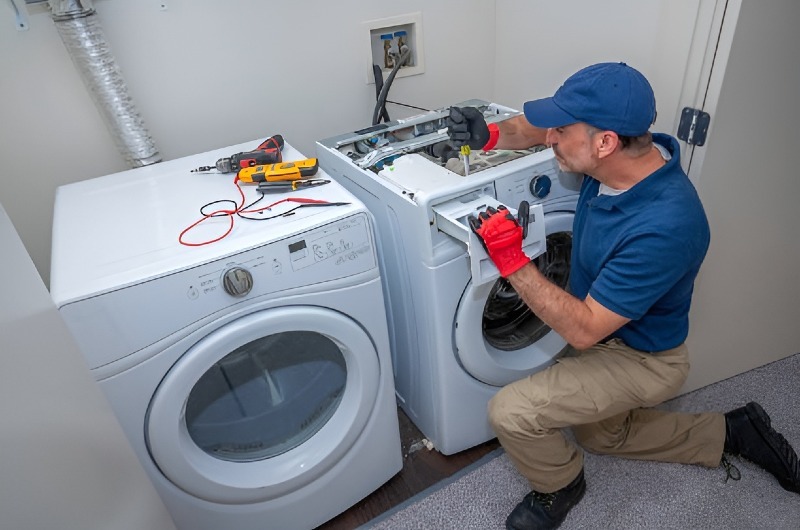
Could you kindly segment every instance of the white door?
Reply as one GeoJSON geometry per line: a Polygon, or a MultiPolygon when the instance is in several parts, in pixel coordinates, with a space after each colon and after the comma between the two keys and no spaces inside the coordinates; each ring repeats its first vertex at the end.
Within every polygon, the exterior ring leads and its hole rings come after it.
{"type": "Polygon", "coordinates": [[[157,466],[170,481],[191,495],[208,501],[231,504],[259,502],[280,497],[315,480],[341,458],[362,432],[375,402],[380,375],[377,353],[369,336],[357,323],[338,312],[308,305],[263,310],[244,317],[213,331],[189,349],[168,372],[152,399],[146,424],[147,446],[157,466]]]}
{"type": "MultiPolygon", "coordinates": [[[[550,365],[566,344],[563,338],[538,318],[519,297],[506,280],[500,279],[494,282],[476,284],[469,282],[461,298],[455,317],[455,337],[456,353],[460,363],[471,376],[485,383],[500,387],[550,365]]],[[[574,212],[559,211],[545,214],[546,252],[535,259],[541,271],[554,283],[568,289],[570,260],[572,245],[572,227],[574,212]]]]}
{"type": "Polygon", "coordinates": [[[695,286],[688,342],[692,358],[692,368],[684,390],[691,390],[785,357],[800,351],[800,312],[797,301],[800,297],[800,208],[796,205],[800,196],[797,126],[800,121],[800,74],[795,53],[800,49],[800,34],[796,28],[800,17],[800,3],[795,0],[773,0],[769,2],[730,0],[723,3],[724,12],[716,14],[721,26],[720,40],[708,43],[705,69],[710,70],[708,85],[694,104],[712,115],[706,145],[693,149],[689,174],[701,195],[711,226],[711,246],[695,286]]]}

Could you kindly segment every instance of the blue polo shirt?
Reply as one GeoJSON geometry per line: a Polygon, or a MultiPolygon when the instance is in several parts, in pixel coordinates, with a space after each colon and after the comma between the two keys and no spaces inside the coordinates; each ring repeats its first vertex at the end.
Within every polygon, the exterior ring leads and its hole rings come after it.
{"type": "Polygon", "coordinates": [[[694,187],[680,166],[680,152],[677,140],[668,135],[654,134],[653,139],[669,151],[672,157],[664,166],[622,194],[598,196],[600,182],[590,177],[584,178],[574,220],[570,286],[572,294],[583,300],[589,293],[597,302],[616,313],[632,320],[611,335],[635,349],[654,352],[676,347],[684,342],[688,334],[688,317],[694,281],[709,246],[710,231],[703,207],[694,187]]]}

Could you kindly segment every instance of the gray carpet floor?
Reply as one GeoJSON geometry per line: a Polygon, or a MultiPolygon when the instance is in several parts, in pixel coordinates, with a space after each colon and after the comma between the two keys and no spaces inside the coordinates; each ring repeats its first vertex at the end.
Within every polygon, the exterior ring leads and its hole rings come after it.
{"type": "MultiPolygon", "coordinates": [[[[737,458],[730,459],[741,470],[741,481],[727,480],[723,468],[711,469],[689,465],[635,461],[586,453],[585,464],[587,490],[583,499],[569,514],[561,529],[800,529],[800,495],[785,491],[770,474],[751,463],[737,458]]],[[[527,483],[516,471],[503,451],[499,449],[446,481],[427,490],[362,527],[373,530],[429,530],[502,529],[507,515],[529,490],[527,483]]],[[[771,416],[774,427],[786,437],[796,450],[800,450],[800,353],[678,397],[664,404],[660,408],[690,412],[725,411],[741,406],[750,401],[758,401],[771,416]]]]}

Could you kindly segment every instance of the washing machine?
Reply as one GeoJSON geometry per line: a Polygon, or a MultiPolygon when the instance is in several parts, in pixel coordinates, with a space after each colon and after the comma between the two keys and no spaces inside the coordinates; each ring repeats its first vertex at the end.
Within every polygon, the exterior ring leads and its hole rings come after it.
{"type": "MultiPolygon", "coordinates": [[[[551,365],[566,346],[564,339],[537,318],[499,274],[466,220],[489,206],[505,205],[514,213],[523,199],[531,204],[523,250],[556,285],[568,287],[572,223],[582,176],[560,171],[552,150],[539,147],[525,150],[472,152],[468,177],[457,150],[448,141],[445,122],[447,107],[406,119],[385,123],[316,142],[320,166],[363,201],[375,216],[384,278],[396,390],[401,407],[438,450],[447,456],[494,438],[486,413],[488,401],[502,386],[551,365]]],[[[518,115],[519,111],[484,100],[470,100],[457,105],[479,107],[490,124],[518,115]]]]}
{"type": "MultiPolygon", "coordinates": [[[[179,527],[186,530],[313,529],[370,494],[402,468],[402,458],[384,302],[372,218],[363,203],[335,182],[290,193],[267,194],[243,216],[224,214],[262,197],[254,185],[235,185],[232,174],[193,173],[189,170],[256,146],[258,141],[63,186],[57,189],[54,215],[51,295],[82,350],[92,374],[107,397],[137,455],[179,527]]],[[[284,162],[306,158],[287,143],[282,150],[284,162]]],[[[314,178],[330,180],[322,170],[314,178]]]]}

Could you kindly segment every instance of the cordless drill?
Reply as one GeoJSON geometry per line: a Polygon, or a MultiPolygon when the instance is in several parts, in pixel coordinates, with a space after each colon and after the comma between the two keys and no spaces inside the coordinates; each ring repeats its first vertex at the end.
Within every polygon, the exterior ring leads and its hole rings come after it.
{"type": "Polygon", "coordinates": [[[228,173],[237,172],[244,168],[260,165],[277,163],[282,161],[282,156],[281,151],[284,145],[284,141],[282,136],[278,134],[267,139],[258,146],[255,150],[251,151],[237,153],[228,157],[223,157],[216,161],[215,166],[202,166],[191,171],[193,172],[204,172],[216,170],[222,173],[228,173]]]}

